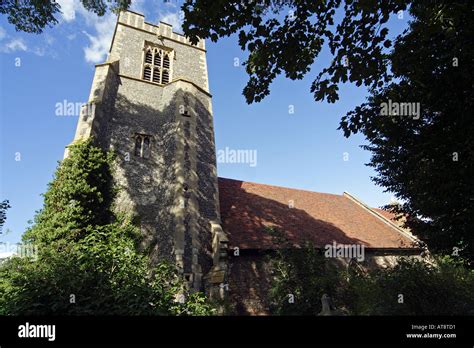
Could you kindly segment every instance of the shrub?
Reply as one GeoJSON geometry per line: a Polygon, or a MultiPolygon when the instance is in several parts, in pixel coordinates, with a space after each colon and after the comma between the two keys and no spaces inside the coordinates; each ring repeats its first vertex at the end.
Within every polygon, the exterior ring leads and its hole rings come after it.
{"type": "MultiPolygon", "coordinates": [[[[395,266],[385,269],[366,270],[360,267],[344,267],[333,259],[326,258],[320,250],[309,244],[300,250],[288,247],[278,251],[272,259],[274,278],[270,292],[271,312],[278,315],[315,315],[321,312],[321,299],[324,293],[331,296],[333,313],[357,315],[474,315],[474,271],[466,268],[462,261],[447,256],[435,258],[435,263],[413,258],[400,258],[395,266]],[[290,295],[294,295],[294,304],[290,300],[290,295]]],[[[271,230],[270,232],[282,246],[286,243],[278,231],[271,230]]]]}
{"type": "Polygon", "coordinates": [[[13,257],[0,265],[0,315],[41,315],[54,314],[91,315],[208,315],[215,312],[202,293],[189,294],[174,267],[164,262],[150,268],[147,256],[139,250],[140,231],[132,222],[132,217],[116,215],[111,208],[114,192],[111,182],[112,175],[109,169],[114,157],[93,146],[90,139],[70,147],[70,156],[59,165],[54,179],[45,195],[44,208],[35,216],[35,224],[23,235],[23,242],[35,244],[38,251],[34,258],[13,257]]]}
{"type": "Polygon", "coordinates": [[[347,301],[352,313],[358,315],[474,315],[474,272],[466,268],[459,262],[445,255],[445,257],[436,257],[435,265],[422,260],[403,258],[399,260],[398,264],[391,268],[372,271],[367,274],[353,274],[350,278],[347,301]]]}

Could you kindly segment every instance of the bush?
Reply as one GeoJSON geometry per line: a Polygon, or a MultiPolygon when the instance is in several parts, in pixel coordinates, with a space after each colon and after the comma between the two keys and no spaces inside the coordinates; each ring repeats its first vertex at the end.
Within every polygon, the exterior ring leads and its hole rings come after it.
{"type": "Polygon", "coordinates": [[[397,265],[389,269],[372,271],[365,275],[360,273],[353,274],[350,278],[346,301],[351,310],[351,314],[360,315],[474,315],[474,272],[466,268],[459,262],[446,256],[436,258],[436,264],[431,264],[421,260],[404,258],[400,259],[397,265]]]}
{"type": "Polygon", "coordinates": [[[328,261],[320,251],[309,245],[305,248],[300,250],[296,249],[287,249],[280,252],[273,262],[274,282],[270,292],[271,310],[274,314],[283,315],[317,315],[321,310],[321,299],[324,294],[329,294],[335,305],[343,305],[339,299],[341,295],[339,290],[344,289],[344,284],[345,280],[335,264],[328,261]]]}
{"type": "MultiPolygon", "coordinates": [[[[321,312],[321,299],[324,293],[331,297],[333,314],[370,315],[474,315],[474,271],[465,267],[461,260],[455,260],[450,257],[437,257],[433,263],[413,258],[400,258],[395,266],[386,269],[366,270],[360,267],[345,267],[324,256],[322,252],[313,246],[309,245],[302,249],[286,248],[278,251],[276,257],[272,258],[274,277],[270,292],[271,312],[278,315],[315,315],[321,312]],[[294,296],[294,303],[290,303],[290,294],[294,296]]],[[[269,231],[281,242],[281,234],[276,231],[269,231]]]]}
{"type": "Polygon", "coordinates": [[[92,145],[91,139],[71,146],[70,156],[61,163],[46,194],[44,208],[35,216],[35,223],[23,236],[23,243],[35,244],[39,249],[35,258],[13,257],[0,265],[0,315],[36,315],[59,314],[84,315],[210,315],[214,310],[201,293],[188,294],[182,280],[172,265],[162,262],[151,269],[147,256],[139,250],[140,230],[132,224],[132,217],[115,215],[111,209],[114,192],[111,183],[110,165],[114,158],[92,145]]]}
{"type": "Polygon", "coordinates": [[[266,232],[274,238],[276,244],[281,247],[271,259],[273,274],[273,282],[269,296],[271,313],[279,315],[316,315],[322,310],[321,297],[325,294],[330,294],[335,304],[342,305],[339,299],[342,295],[340,291],[344,286],[345,279],[338,269],[337,265],[328,261],[320,250],[309,244],[300,249],[295,249],[278,229],[268,227],[266,232]]]}

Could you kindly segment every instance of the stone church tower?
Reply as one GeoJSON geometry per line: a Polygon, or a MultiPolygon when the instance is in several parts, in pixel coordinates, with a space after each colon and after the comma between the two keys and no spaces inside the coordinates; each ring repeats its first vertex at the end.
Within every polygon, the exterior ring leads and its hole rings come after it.
{"type": "Polygon", "coordinates": [[[113,150],[117,155],[115,181],[120,190],[117,201],[117,210],[134,213],[144,236],[144,246],[153,262],[165,258],[176,264],[192,289],[219,292],[219,285],[226,281],[226,252],[227,240],[220,226],[220,220],[211,95],[209,91],[205,44],[203,40],[194,46],[182,35],[174,33],[171,26],[161,22],[157,25],[146,23],[142,15],[125,10],[119,15],[107,61],[97,65],[88,102],[81,112],[74,140],[92,137],[97,145],[106,150],[113,150]]]}

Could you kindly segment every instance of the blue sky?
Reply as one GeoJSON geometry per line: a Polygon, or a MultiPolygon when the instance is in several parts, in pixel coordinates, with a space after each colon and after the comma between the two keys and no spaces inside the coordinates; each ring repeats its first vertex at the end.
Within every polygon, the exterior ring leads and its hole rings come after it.
{"type": "MultiPolygon", "coordinates": [[[[321,68],[329,62],[330,57],[325,49],[305,79],[296,82],[279,77],[271,87],[271,94],[261,103],[247,105],[241,92],[247,80],[244,67],[235,65],[236,60],[243,61],[247,55],[238,48],[236,36],[215,43],[207,42],[210,88],[212,95],[217,149],[255,150],[257,154],[256,167],[245,164],[217,163],[219,176],[302,189],[339,194],[348,191],[369,205],[377,207],[388,203],[393,196],[375,185],[369,178],[375,174],[366,164],[371,155],[358,146],[365,143],[363,137],[356,135],[347,140],[337,128],[341,116],[363,101],[367,95],[366,90],[349,84],[340,86],[340,100],[334,104],[315,102],[309,90],[311,83],[321,68]]],[[[56,116],[56,105],[63,102],[82,103],[87,101],[94,72],[94,64],[105,61],[115,23],[115,17],[112,13],[100,18],[84,10],[77,0],[62,0],[63,15],[58,16],[59,24],[40,35],[19,33],[0,14],[0,140],[1,148],[0,199],[9,199],[12,207],[7,213],[7,219],[0,242],[17,243],[28,224],[42,204],[42,196],[52,178],[58,161],[63,157],[64,149],[73,139],[78,116],[56,116]]],[[[162,0],[142,1],[134,1],[132,9],[145,14],[146,21],[156,23],[161,20],[179,27],[179,6],[174,2],[166,3],[162,0]]],[[[391,34],[397,34],[407,25],[407,19],[393,18],[390,22],[391,34]]]]}

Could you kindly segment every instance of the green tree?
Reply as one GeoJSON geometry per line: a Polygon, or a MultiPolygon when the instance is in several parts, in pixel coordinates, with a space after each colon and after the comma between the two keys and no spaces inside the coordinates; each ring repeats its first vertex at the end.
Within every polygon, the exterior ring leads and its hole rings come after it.
{"type": "Polygon", "coordinates": [[[374,178],[375,182],[396,195],[404,203],[395,209],[410,217],[409,224],[422,240],[426,241],[433,251],[464,257],[468,262],[474,260],[474,234],[471,227],[474,222],[474,147],[472,110],[474,97],[472,86],[474,55],[472,40],[474,36],[474,24],[470,15],[473,8],[473,2],[460,3],[437,1],[415,2],[410,9],[413,19],[406,34],[397,38],[391,57],[391,70],[396,81],[373,90],[367,102],[351,111],[341,120],[341,127],[347,136],[361,131],[369,141],[369,145],[363,147],[373,152],[369,166],[374,167],[378,175],[374,178]],[[381,107],[389,102],[414,103],[420,110],[419,114],[382,116],[381,107]]]}
{"type": "Polygon", "coordinates": [[[388,29],[386,25],[390,15],[405,11],[412,0],[392,0],[386,1],[366,0],[352,1],[330,0],[325,1],[303,0],[251,0],[247,1],[233,0],[186,0],[183,6],[184,16],[183,30],[192,42],[197,42],[199,38],[208,38],[215,42],[221,37],[237,33],[241,49],[250,52],[245,64],[249,80],[243,92],[248,103],[258,102],[270,93],[270,84],[280,73],[293,80],[303,78],[320,53],[325,44],[329,46],[333,59],[332,63],[318,74],[311,87],[316,100],[327,100],[334,103],[338,98],[338,83],[351,81],[359,85],[374,87],[389,79],[390,75],[387,69],[389,57],[386,49],[391,46],[391,41],[387,39],[388,29]],[[343,17],[338,20],[336,13],[339,9],[343,17]]]}
{"type": "Polygon", "coordinates": [[[474,222],[474,159],[474,122],[471,116],[473,99],[472,78],[474,24],[471,18],[474,2],[439,0],[416,1],[402,0],[377,1],[373,0],[339,1],[288,0],[242,1],[187,0],[183,6],[185,17],[183,30],[194,42],[200,37],[216,40],[221,37],[238,33],[240,48],[249,52],[246,67],[249,79],[243,93],[249,103],[261,100],[270,93],[269,85],[280,73],[291,79],[300,79],[308,72],[324,45],[328,45],[333,61],[318,73],[311,87],[315,100],[337,101],[339,84],[349,82],[368,87],[370,94],[368,101],[343,117],[340,126],[346,136],[359,132],[363,132],[370,144],[363,147],[373,154],[369,165],[375,168],[377,175],[375,182],[399,198],[403,203],[396,209],[409,217],[408,222],[413,231],[435,251],[462,256],[468,262],[474,258],[474,235],[471,228],[474,222]],[[420,117],[380,117],[381,104],[390,100],[397,103],[413,102],[420,106],[420,117]],[[409,27],[392,42],[388,37],[387,22],[391,16],[407,16],[411,16],[409,27]]]}
{"type": "Polygon", "coordinates": [[[0,204],[0,234],[1,234],[3,226],[6,220],[6,213],[7,209],[11,208],[11,207],[8,200],[3,200],[0,204]]]}
{"type": "Polygon", "coordinates": [[[164,262],[152,267],[146,254],[140,250],[140,231],[132,222],[132,217],[113,213],[112,204],[114,196],[114,190],[111,184],[111,165],[114,157],[93,146],[91,139],[70,146],[70,155],[59,166],[45,195],[44,206],[36,215],[34,224],[23,236],[24,246],[34,245],[38,251],[28,257],[13,257],[0,265],[0,314],[6,315],[57,314],[85,315],[90,314],[129,315],[208,315],[215,312],[202,293],[189,294],[175,268],[164,262]]]}
{"type": "Polygon", "coordinates": [[[341,308],[345,305],[341,300],[342,292],[345,287],[345,279],[339,271],[336,264],[328,261],[320,250],[311,245],[307,245],[301,249],[290,248],[278,250],[276,258],[272,259],[273,275],[274,279],[270,292],[270,310],[272,314],[283,315],[316,315],[321,312],[322,308],[321,298],[325,294],[330,296],[334,306],[341,308]]]}
{"type": "MultiPolygon", "coordinates": [[[[42,33],[45,27],[51,27],[59,23],[56,17],[61,11],[61,7],[56,1],[50,0],[2,0],[0,3],[0,13],[6,15],[9,22],[15,26],[16,30],[31,33],[42,33]]],[[[131,0],[80,0],[85,9],[102,17],[108,10],[116,12],[121,10],[126,9],[130,6],[131,0]]]]}
{"type": "Polygon", "coordinates": [[[272,267],[272,283],[269,294],[271,314],[282,315],[315,315],[321,312],[322,308],[321,298],[326,294],[331,297],[332,304],[342,308],[345,304],[341,301],[343,290],[347,288],[346,279],[335,262],[330,262],[324,255],[322,251],[310,243],[306,243],[302,248],[295,248],[280,230],[269,227],[266,231],[280,247],[270,259],[272,267]]]}

